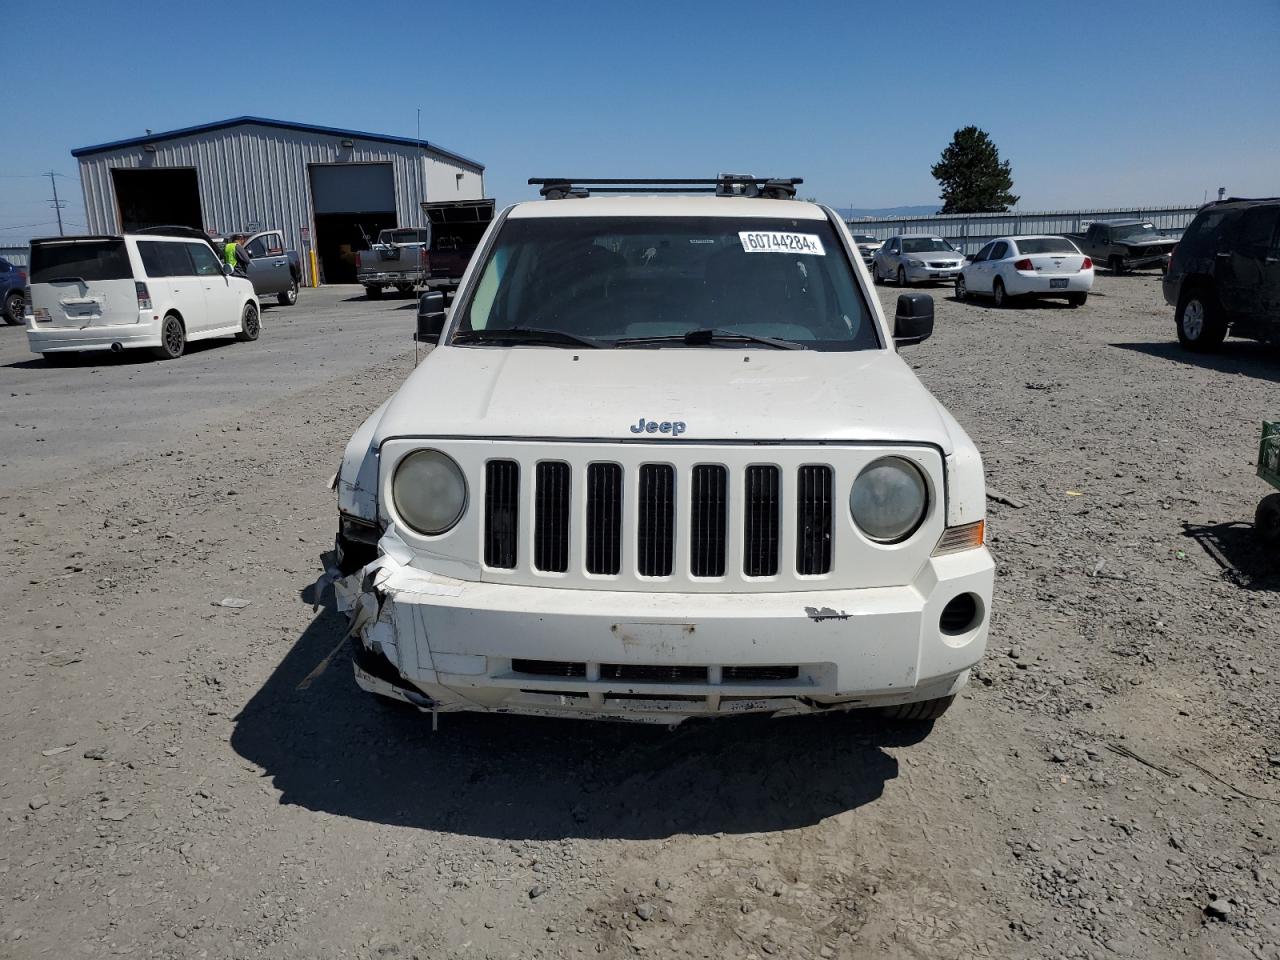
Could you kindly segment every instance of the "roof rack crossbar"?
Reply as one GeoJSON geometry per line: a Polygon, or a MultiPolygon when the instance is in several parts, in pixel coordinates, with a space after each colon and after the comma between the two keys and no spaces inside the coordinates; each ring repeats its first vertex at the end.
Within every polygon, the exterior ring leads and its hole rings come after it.
{"type": "Polygon", "coordinates": [[[547,199],[577,198],[590,196],[592,187],[599,193],[713,193],[720,196],[760,197],[774,199],[793,199],[796,194],[796,186],[804,181],[800,178],[758,178],[747,175],[722,174],[715,178],[530,178],[528,183],[540,187],[540,195],[547,199]]]}

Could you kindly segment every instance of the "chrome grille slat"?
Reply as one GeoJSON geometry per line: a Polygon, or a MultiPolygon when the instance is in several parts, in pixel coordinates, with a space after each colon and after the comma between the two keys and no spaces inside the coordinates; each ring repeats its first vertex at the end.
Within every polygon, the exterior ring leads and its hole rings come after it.
{"type": "Polygon", "coordinates": [[[535,485],[534,565],[539,571],[561,573],[568,571],[570,493],[571,481],[569,464],[559,461],[541,461],[536,466],[535,485]]]}
{"type": "Polygon", "coordinates": [[[512,460],[491,460],[486,463],[485,502],[484,562],[489,567],[499,569],[514,569],[517,563],[519,483],[519,464],[512,460]]]}
{"type": "Polygon", "coordinates": [[[590,574],[615,576],[620,572],[622,531],[622,467],[617,463],[593,462],[587,467],[586,494],[586,570],[590,574]]]}
{"type": "Polygon", "coordinates": [[[797,475],[797,543],[796,570],[798,574],[809,576],[829,573],[831,569],[832,505],[832,470],[827,465],[804,465],[799,468],[797,475]]]}
{"type": "Polygon", "coordinates": [[[745,475],[744,574],[750,577],[764,577],[777,575],[778,570],[778,554],[780,527],[779,510],[780,471],[775,465],[752,465],[747,467],[745,475]]]}
{"type": "Polygon", "coordinates": [[[674,530],[674,496],[675,480],[673,467],[667,464],[642,464],[639,471],[637,549],[637,567],[640,575],[650,577],[668,577],[672,574],[674,530]]]}
{"type": "Polygon", "coordinates": [[[727,468],[718,464],[700,464],[693,467],[691,482],[691,517],[690,574],[700,577],[721,577],[725,574],[728,478],[727,468]]]}

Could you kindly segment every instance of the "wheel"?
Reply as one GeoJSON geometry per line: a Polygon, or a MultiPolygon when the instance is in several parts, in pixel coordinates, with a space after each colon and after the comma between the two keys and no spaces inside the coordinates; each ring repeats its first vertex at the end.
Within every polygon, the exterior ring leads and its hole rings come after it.
{"type": "Polygon", "coordinates": [[[963,274],[957,276],[955,283],[955,296],[958,301],[966,301],[969,297],[969,293],[963,274]]]}
{"type": "Polygon", "coordinates": [[[297,280],[291,280],[290,288],[286,291],[278,294],[278,303],[283,306],[291,306],[296,304],[299,293],[299,284],[297,280]]]}
{"type": "Polygon", "coordinates": [[[1124,272],[1124,265],[1122,257],[1118,255],[1113,255],[1108,259],[1108,264],[1110,271],[1113,275],[1118,275],[1124,272]]]}
{"type": "Polygon", "coordinates": [[[1280,547],[1280,492],[1265,497],[1259,504],[1255,516],[1255,534],[1264,546],[1275,548],[1280,547]]]}
{"type": "Polygon", "coordinates": [[[905,269],[900,265],[897,272],[897,284],[901,287],[905,287],[909,285],[905,269]]]}
{"type": "Polygon", "coordinates": [[[236,339],[243,342],[257,341],[260,333],[260,319],[257,307],[252,303],[247,303],[242,313],[241,330],[236,335],[236,339]]]}
{"type": "Polygon", "coordinates": [[[1071,307],[1076,307],[1085,306],[1089,295],[1085,292],[1073,293],[1068,294],[1067,301],[1071,307]]]}
{"type": "Polygon", "coordinates": [[[407,284],[397,284],[395,288],[402,297],[412,295],[414,289],[413,285],[407,284]]]}
{"type": "Polygon", "coordinates": [[[1209,288],[1192,289],[1183,296],[1178,305],[1175,316],[1178,339],[1184,348],[1194,351],[1209,351],[1220,345],[1225,338],[1227,328],[1215,296],[1209,288]]]}
{"type": "Polygon", "coordinates": [[[161,332],[161,345],[152,349],[153,356],[161,360],[176,359],[184,353],[186,340],[185,333],[182,323],[175,314],[167,314],[164,319],[161,332]]]}
{"type": "Polygon", "coordinates": [[[902,722],[921,722],[935,720],[939,718],[948,710],[955,698],[954,694],[946,697],[892,706],[883,708],[882,714],[886,719],[902,722]]]}
{"type": "Polygon", "coordinates": [[[365,287],[367,298],[370,299],[381,299],[383,291],[381,287],[377,286],[367,286],[365,287]]]}
{"type": "Polygon", "coordinates": [[[877,265],[873,262],[871,270],[875,285],[883,285],[883,279],[881,276],[877,265]]]}
{"type": "Polygon", "coordinates": [[[5,296],[3,307],[3,320],[10,325],[18,325],[23,323],[24,311],[24,298],[22,292],[14,290],[5,296]]]}
{"type": "Polygon", "coordinates": [[[1010,302],[1010,299],[1006,292],[1002,279],[998,277],[994,280],[993,287],[993,295],[995,306],[1001,308],[1008,306],[1010,302]]]}

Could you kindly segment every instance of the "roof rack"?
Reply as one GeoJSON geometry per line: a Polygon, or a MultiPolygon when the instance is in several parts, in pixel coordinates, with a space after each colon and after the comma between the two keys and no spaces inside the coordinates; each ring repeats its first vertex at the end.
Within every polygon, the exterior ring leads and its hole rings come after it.
{"type": "Polygon", "coordinates": [[[800,178],[758,178],[747,175],[721,174],[715,179],[661,178],[616,179],[606,178],[530,178],[528,184],[540,186],[539,194],[546,200],[589,197],[592,193],[676,193],[680,194],[707,193],[720,196],[757,197],[771,199],[793,199],[796,194],[796,186],[804,181],[800,178]]]}

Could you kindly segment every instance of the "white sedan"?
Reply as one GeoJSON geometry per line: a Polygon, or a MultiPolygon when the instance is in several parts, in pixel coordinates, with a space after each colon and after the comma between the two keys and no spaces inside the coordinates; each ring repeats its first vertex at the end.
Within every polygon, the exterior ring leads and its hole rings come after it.
{"type": "Polygon", "coordinates": [[[1090,258],[1082,254],[1072,241],[1060,236],[1017,236],[998,238],[985,245],[962,269],[956,280],[956,298],[963,301],[976,294],[991,295],[997,306],[1004,306],[1013,298],[1065,298],[1072,307],[1085,305],[1094,279],[1094,267],[1090,258]]]}

